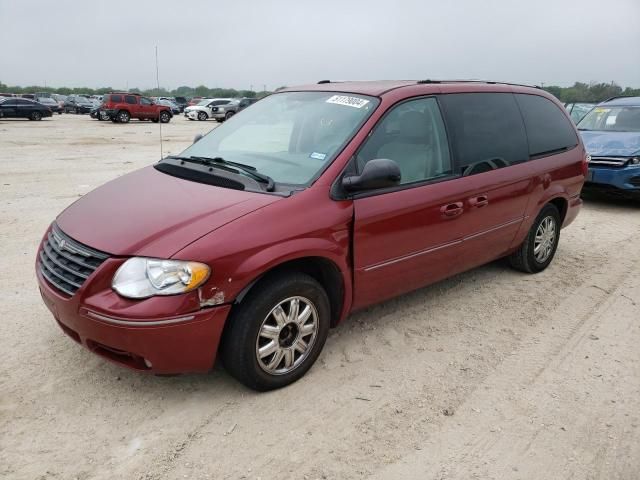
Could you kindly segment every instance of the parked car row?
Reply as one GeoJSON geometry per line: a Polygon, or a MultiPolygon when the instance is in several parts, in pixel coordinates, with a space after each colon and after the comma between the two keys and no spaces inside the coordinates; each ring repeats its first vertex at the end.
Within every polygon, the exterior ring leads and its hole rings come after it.
{"type": "Polygon", "coordinates": [[[258,100],[254,98],[231,99],[233,98],[213,98],[211,99],[203,99],[195,105],[187,107],[184,111],[185,117],[191,120],[198,120],[203,121],[209,119],[214,119],[220,122],[227,120],[240,111],[249,106],[258,100]]]}

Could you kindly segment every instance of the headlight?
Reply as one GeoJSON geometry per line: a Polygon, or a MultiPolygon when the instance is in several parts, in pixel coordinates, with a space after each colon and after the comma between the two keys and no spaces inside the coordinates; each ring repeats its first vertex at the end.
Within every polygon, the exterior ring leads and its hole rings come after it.
{"type": "Polygon", "coordinates": [[[630,159],[629,162],[630,165],[636,165],[640,164],[640,157],[634,157],[630,159]]]}
{"type": "Polygon", "coordinates": [[[117,271],[112,281],[112,288],[123,297],[139,299],[159,295],[173,295],[188,292],[197,288],[207,280],[210,274],[210,268],[204,263],[174,260],[135,257],[126,261],[117,271]]]}

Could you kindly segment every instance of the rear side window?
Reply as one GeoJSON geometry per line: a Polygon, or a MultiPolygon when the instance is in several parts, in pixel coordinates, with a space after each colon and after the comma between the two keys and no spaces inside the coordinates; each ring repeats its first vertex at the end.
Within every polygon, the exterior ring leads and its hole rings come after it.
{"type": "Polygon", "coordinates": [[[527,138],[521,115],[513,94],[509,93],[462,93],[460,94],[448,94],[440,96],[456,158],[456,173],[466,175],[483,172],[526,161],[529,157],[527,138]]]}
{"type": "Polygon", "coordinates": [[[559,108],[550,100],[541,96],[524,94],[514,94],[520,108],[525,125],[529,144],[529,152],[531,156],[542,156],[574,147],[578,144],[577,136],[571,123],[559,108]]]}
{"type": "Polygon", "coordinates": [[[111,98],[111,102],[115,103],[119,103],[123,101],[122,96],[123,95],[111,95],[110,98],[111,98]]]}
{"type": "Polygon", "coordinates": [[[126,95],[125,98],[125,102],[128,104],[134,104],[134,106],[137,102],[136,101],[136,97],[131,95],[126,95]]]}

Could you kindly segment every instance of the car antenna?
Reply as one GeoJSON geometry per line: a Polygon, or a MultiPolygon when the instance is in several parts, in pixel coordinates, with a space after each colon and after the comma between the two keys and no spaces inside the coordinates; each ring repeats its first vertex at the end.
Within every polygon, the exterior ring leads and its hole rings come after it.
{"type": "MultiPolygon", "coordinates": [[[[160,94],[159,71],[158,60],[158,47],[156,44],[155,49],[155,58],[156,70],[157,92],[157,96],[159,100],[160,94]]],[[[164,158],[163,157],[162,132],[162,122],[159,114],[158,121],[159,128],[160,146],[160,152],[161,154],[160,159],[164,158]]]]}

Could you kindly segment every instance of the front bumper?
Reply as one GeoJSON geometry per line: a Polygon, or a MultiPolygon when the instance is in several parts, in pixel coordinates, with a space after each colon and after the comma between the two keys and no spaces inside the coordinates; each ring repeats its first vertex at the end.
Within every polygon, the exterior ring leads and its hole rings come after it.
{"type": "Polygon", "coordinates": [[[79,344],[110,361],[129,368],[150,373],[167,374],[198,372],[207,372],[213,367],[223,328],[231,306],[225,305],[202,309],[194,308],[195,302],[186,295],[159,297],[138,301],[125,300],[108,287],[113,274],[124,259],[110,258],[101,265],[72,296],[62,293],[45,279],[36,263],[37,280],[43,300],[64,332],[79,344]]]}
{"type": "Polygon", "coordinates": [[[594,166],[590,166],[586,186],[594,188],[605,188],[621,190],[624,193],[632,195],[640,195],[640,165],[630,165],[620,168],[613,168],[594,166]]]}

